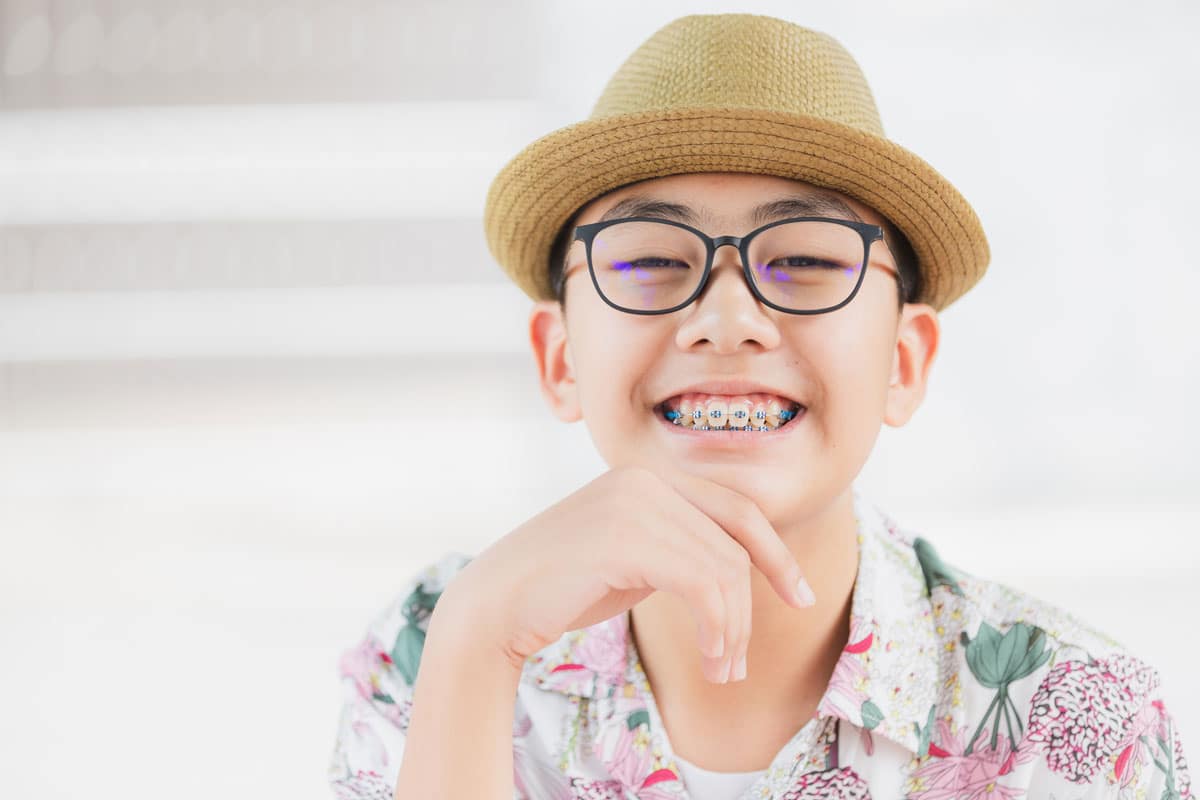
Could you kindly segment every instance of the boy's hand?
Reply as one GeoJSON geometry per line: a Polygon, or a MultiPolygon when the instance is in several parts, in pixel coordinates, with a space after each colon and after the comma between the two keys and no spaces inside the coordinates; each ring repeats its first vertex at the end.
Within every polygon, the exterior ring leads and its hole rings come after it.
{"type": "Polygon", "coordinates": [[[784,601],[798,608],[806,605],[796,591],[802,570],[757,506],[745,496],[713,482],[693,476],[663,478],[648,469],[631,467],[610,470],[518,527],[474,558],[449,584],[437,610],[449,599],[450,618],[460,614],[459,623],[491,638],[518,670],[526,658],[571,631],[584,628],[622,613],[658,589],[676,594],[689,606],[697,623],[698,641],[708,680],[719,683],[726,662],[734,664],[746,654],[751,628],[750,568],[761,570],[784,601]]]}

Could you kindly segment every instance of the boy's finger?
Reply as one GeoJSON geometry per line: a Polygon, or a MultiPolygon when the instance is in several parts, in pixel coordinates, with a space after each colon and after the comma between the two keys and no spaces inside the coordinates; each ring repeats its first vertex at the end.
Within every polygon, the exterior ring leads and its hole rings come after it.
{"type": "Polygon", "coordinates": [[[755,503],[743,495],[717,483],[691,475],[672,474],[663,478],[682,496],[715,522],[745,549],[751,561],[768,579],[779,596],[796,608],[806,608],[812,605],[798,587],[803,577],[803,570],[775,530],[755,503]]]}

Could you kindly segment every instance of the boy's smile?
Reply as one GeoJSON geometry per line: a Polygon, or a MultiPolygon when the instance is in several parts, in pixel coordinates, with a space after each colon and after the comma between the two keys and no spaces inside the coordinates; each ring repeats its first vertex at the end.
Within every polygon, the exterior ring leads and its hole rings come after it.
{"type": "Polygon", "coordinates": [[[782,393],[774,392],[748,381],[711,381],[674,396],[654,406],[653,412],[671,435],[683,435],[682,441],[689,447],[714,447],[729,450],[742,450],[777,445],[798,426],[806,407],[782,393]]]}

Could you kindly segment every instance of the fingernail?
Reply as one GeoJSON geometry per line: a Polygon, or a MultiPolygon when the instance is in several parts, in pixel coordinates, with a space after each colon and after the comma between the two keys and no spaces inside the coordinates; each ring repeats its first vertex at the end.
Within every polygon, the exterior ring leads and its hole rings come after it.
{"type": "Polygon", "coordinates": [[[720,675],[720,682],[723,684],[728,682],[730,677],[730,672],[732,664],[732,658],[728,658],[723,661],[722,668],[720,675]]]}
{"type": "Polygon", "coordinates": [[[746,675],[746,656],[744,653],[738,660],[733,669],[732,680],[739,681],[745,679],[746,675]]]}
{"type": "Polygon", "coordinates": [[[805,578],[801,576],[796,586],[796,593],[799,604],[803,606],[810,606],[814,604],[816,599],[812,590],[805,578]]]}

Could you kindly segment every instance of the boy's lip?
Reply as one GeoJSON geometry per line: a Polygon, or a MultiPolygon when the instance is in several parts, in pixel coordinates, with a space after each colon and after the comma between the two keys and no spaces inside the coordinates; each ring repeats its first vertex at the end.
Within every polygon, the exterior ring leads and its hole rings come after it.
{"type": "Polygon", "coordinates": [[[802,407],[798,414],[782,427],[771,431],[736,431],[732,430],[716,431],[710,430],[706,431],[696,430],[667,420],[656,405],[652,413],[662,425],[669,429],[668,434],[678,436],[685,444],[698,447],[715,448],[732,452],[740,452],[750,448],[758,448],[790,440],[803,423],[804,419],[807,415],[807,409],[802,407]]]}
{"type": "Polygon", "coordinates": [[[789,390],[765,383],[744,379],[713,379],[694,383],[674,390],[658,399],[654,405],[656,408],[668,399],[690,393],[697,393],[730,396],[756,393],[777,395],[807,408],[805,403],[789,390]]]}

